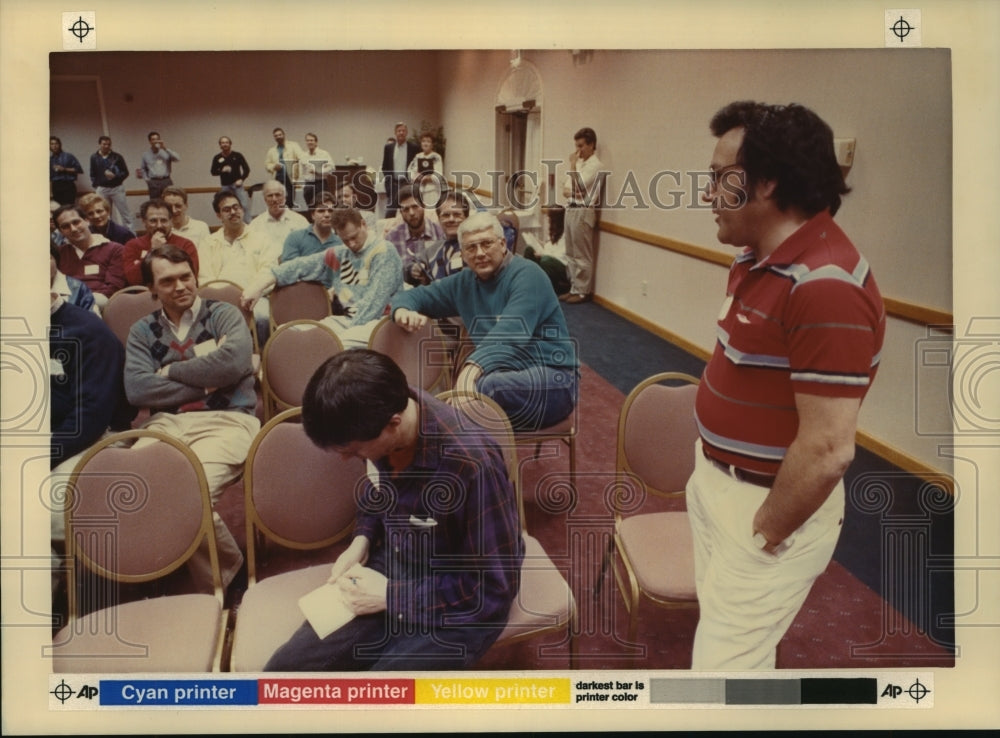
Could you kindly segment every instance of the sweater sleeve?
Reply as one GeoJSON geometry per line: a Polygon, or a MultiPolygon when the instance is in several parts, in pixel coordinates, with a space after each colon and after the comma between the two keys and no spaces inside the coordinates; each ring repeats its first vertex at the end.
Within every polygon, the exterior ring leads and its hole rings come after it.
{"type": "Polygon", "coordinates": [[[321,281],[329,277],[330,271],[324,260],[325,250],[318,253],[292,258],[270,268],[275,278],[275,286],[280,287],[302,281],[321,281]]]}
{"type": "Polygon", "coordinates": [[[53,398],[64,397],[68,402],[52,402],[51,451],[51,466],[56,466],[67,458],[84,450],[99,439],[110,423],[121,398],[122,385],[123,349],[119,341],[103,322],[91,312],[71,305],[63,305],[52,324],[62,328],[61,336],[52,336],[49,350],[64,357],[71,366],[64,368],[64,373],[53,378],[53,382],[62,382],[66,387],[53,388],[53,398]],[[65,414],[55,412],[58,404],[65,414]]]}
{"type": "Polygon", "coordinates": [[[238,382],[252,371],[252,340],[246,322],[238,309],[228,303],[214,302],[209,305],[209,323],[217,343],[226,337],[217,348],[206,354],[170,364],[168,371],[168,378],[200,389],[228,387],[238,382]]]}
{"type": "Polygon", "coordinates": [[[175,407],[204,398],[206,393],[203,388],[195,387],[158,374],[159,364],[152,355],[152,345],[156,340],[149,328],[149,319],[142,319],[132,326],[126,345],[125,372],[125,392],[130,403],[138,407],[157,408],[168,408],[175,407]]]}

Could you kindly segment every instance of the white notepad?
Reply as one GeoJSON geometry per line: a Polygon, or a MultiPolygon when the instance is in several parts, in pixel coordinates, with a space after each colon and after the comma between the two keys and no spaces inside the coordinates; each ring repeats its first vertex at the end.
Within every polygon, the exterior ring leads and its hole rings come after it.
{"type": "Polygon", "coordinates": [[[345,603],[339,585],[328,583],[305,595],[299,599],[299,605],[306,618],[321,640],[352,620],[355,616],[345,603]]]}

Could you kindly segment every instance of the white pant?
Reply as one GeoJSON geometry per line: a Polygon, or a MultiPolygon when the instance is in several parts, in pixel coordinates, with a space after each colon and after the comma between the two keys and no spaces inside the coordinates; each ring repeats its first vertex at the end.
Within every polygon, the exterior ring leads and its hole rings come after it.
{"type": "Polygon", "coordinates": [[[769,492],[767,488],[736,480],[703,457],[700,440],[696,446],[696,467],[687,485],[687,506],[694,539],[696,583],[700,614],[694,641],[692,670],[727,671],[774,669],[777,645],[803,604],[816,578],[825,570],[830,561],[840,533],[844,508],[844,484],[839,482],[819,510],[792,534],[789,547],[777,555],[764,552],[753,541],[752,523],[755,514],[769,492]]]}
{"type": "Polygon", "coordinates": [[[128,205],[125,185],[123,184],[114,187],[100,186],[96,187],[96,192],[106,198],[110,204],[110,214],[114,220],[120,224],[131,230],[133,229],[133,217],[128,205]]]}
{"type": "Polygon", "coordinates": [[[366,348],[372,332],[381,319],[358,325],[350,326],[352,318],[345,316],[329,316],[321,321],[335,332],[340,340],[344,349],[355,348],[366,348]]]}

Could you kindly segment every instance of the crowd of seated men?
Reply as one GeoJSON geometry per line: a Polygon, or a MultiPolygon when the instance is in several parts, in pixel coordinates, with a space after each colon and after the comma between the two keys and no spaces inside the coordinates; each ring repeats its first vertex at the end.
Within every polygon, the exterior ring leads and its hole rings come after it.
{"type": "MultiPolygon", "coordinates": [[[[53,473],[68,475],[85,450],[106,434],[135,426],[160,430],[187,442],[205,467],[213,503],[239,475],[251,441],[260,428],[258,378],[251,367],[251,351],[265,346],[270,330],[268,295],[272,290],[299,281],[320,282],[329,292],[332,314],[325,321],[346,348],[366,346],[375,325],[388,314],[407,331],[419,328],[429,319],[463,321],[476,348],[458,374],[463,389],[481,391],[495,398],[519,428],[539,427],[563,419],[575,405],[578,365],[556,295],[542,269],[514,251],[519,238],[514,224],[470,207],[470,198],[458,191],[435,191],[435,208],[425,208],[426,186],[398,181],[396,215],[378,221],[372,211],[359,208],[359,189],[349,180],[330,190],[314,174],[308,208],[301,213],[290,207],[286,184],[280,177],[266,181],[260,189],[266,209],[251,219],[243,184],[222,186],[211,198],[218,224],[209,225],[188,215],[188,192],[172,183],[139,205],[136,231],[114,220],[118,207],[98,190],[51,209],[51,292],[53,323],[61,326],[79,348],[52,373],[52,387],[79,387],[77,394],[62,392],[52,407],[53,473]],[[160,308],[135,322],[123,347],[100,317],[120,289],[147,288],[160,308]],[[225,279],[244,289],[240,307],[199,297],[198,286],[225,279]],[[256,343],[239,308],[253,312],[256,343]],[[531,403],[540,393],[556,403],[540,409],[531,403]],[[479,320],[475,310],[487,303],[490,311],[479,320]]],[[[215,523],[224,585],[239,588],[245,567],[241,550],[217,513],[215,523]]],[[[204,584],[209,576],[207,552],[199,553],[189,567],[195,583],[204,584]]],[[[64,535],[61,513],[53,513],[52,541],[57,550],[64,535]]]]}

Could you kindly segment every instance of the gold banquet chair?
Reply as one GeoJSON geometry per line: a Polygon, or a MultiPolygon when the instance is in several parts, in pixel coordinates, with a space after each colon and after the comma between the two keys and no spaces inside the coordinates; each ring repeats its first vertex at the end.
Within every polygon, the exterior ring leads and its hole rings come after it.
{"type": "Polygon", "coordinates": [[[137,321],[161,307],[160,302],[154,298],[149,289],[143,286],[133,285],[118,290],[110,297],[101,314],[104,321],[125,347],[131,327],[137,321]]]}
{"type": "Polygon", "coordinates": [[[237,610],[228,670],[241,672],[260,671],[276,649],[287,641],[305,619],[297,604],[299,598],[324,584],[329,577],[332,563],[318,564],[261,578],[262,539],[295,550],[316,550],[332,546],[346,539],[353,529],[356,510],[356,492],[366,473],[365,462],[356,458],[348,460],[316,447],[306,435],[300,421],[301,408],[293,408],[278,415],[267,422],[255,438],[247,457],[244,481],[248,574],[248,588],[237,610]]]}
{"type": "Polygon", "coordinates": [[[614,576],[629,615],[628,642],[634,644],[637,633],[639,604],[642,595],[662,608],[696,608],[693,541],[687,511],[640,512],[647,493],[662,498],[681,498],[694,468],[694,451],[699,432],[693,415],[698,379],[687,374],[668,372],[649,377],[634,388],[626,398],[620,413],[617,436],[617,460],[618,488],[614,498],[615,518],[613,544],[617,557],[614,567],[614,576]],[[664,382],[682,383],[667,386],[664,382]]]}
{"type": "Polygon", "coordinates": [[[85,453],[70,475],[65,502],[69,621],[52,639],[53,670],[57,673],[123,673],[206,672],[219,670],[227,618],[223,596],[210,498],[206,479],[200,461],[182,442],[152,430],[130,430],[104,438],[85,453]],[[118,583],[141,583],[163,578],[183,565],[207,541],[214,588],[213,593],[167,595],[118,604],[96,602],[100,595],[116,592],[118,583]],[[124,445],[149,437],[158,441],[137,449],[124,445]],[[102,577],[111,587],[85,575],[89,571],[102,577]],[[84,605],[104,607],[81,614],[84,605]]]}
{"type": "Polygon", "coordinates": [[[315,281],[301,281],[280,287],[276,287],[267,295],[270,314],[270,325],[272,333],[278,326],[292,321],[304,319],[319,321],[332,314],[331,298],[323,284],[315,281]]]}
{"type": "Polygon", "coordinates": [[[294,407],[300,406],[305,388],[313,374],[325,360],[343,350],[342,343],[332,329],[322,323],[311,320],[295,320],[278,327],[272,334],[265,345],[261,359],[262,376],[261,380],[264,421],[268,420],[279,412],[294,407]]]}
{"type": "MultiPolygon", "coordinates": [[[[256,324],[252,309],[244,309],[241,302],[243,288],[235,282],[220,279],[210,281],[200,285],[198,291],[199,296],[204,299],[212,299],[228,303],[239,309],[245,320],[252,336],[254,355],[258,361],[260,348],[257,335],[256,324]]],[[[260,366],[254,366],[255,372],[260,366]]]]}
{"type": "MultiPolygon", "coordinates": [[[[519,480],[517,451],[513,432],[506,414],[493,400],[483,395],[450,390],[440,393],[437,397],[463,412],[473,423],[491,433],[501,446],[509,476],[514,485],[525,548],[525,554],[520,573],[520,589],[510,611],[507,625],[492,647],[503,647],[553,633],[564,633],[569,645],[570,668],[577,667],[577,650],[575,636],[577,629],[577,610],[575,598],[567,581],[538,541],[527,532],[522,490],[519,480]]],[[[561,644],[552,644],[552,650],[561,644]]]]}
{"type": "Polygon", "coordinates": [[[402,369],[410,384],[428,391],[447,385],[452,364],[444,336],[438,329],[436,321],[428,320],[424,327],[418,331],[409,332],[395,323],[389,315],[380,320],[373,330],[369,339],[368,348],[388,356],[402,369]]]}

